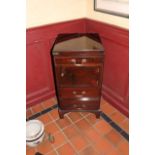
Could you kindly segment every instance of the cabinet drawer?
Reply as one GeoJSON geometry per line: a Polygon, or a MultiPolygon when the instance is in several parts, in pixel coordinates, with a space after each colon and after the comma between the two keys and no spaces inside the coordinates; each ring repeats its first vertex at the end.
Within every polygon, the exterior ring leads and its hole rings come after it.
{"type": "Polygon", "coordinates": [[[55,58],[55,63],[58,64],[76,64],[74,65],[79,64],[93,64],[91,63],[95,64],[102,63],[103,62],[103,58],[97,57],[93,57],[95,58],[55,58]]]}
{"type": "Polygon", "coordinates": [[[77,99],[70,99],[68,100],[61,100],[60,102],[60,106],[59,104],[60,108],[61,108],[65,110],[95,110],[99,109],[100,105],[100,104],[99,100],[82,101],[77,99]]]}
{"type": "Polygon", "coordinates": [[[100,96],[100,89],[96,88],[97,89],[93,88],[95,89],[89,88],[60,88],[59,91],[59,97],[62,98],[66,99],[67,98],[80,98],[85,97],[96,98],[100,96]]]}

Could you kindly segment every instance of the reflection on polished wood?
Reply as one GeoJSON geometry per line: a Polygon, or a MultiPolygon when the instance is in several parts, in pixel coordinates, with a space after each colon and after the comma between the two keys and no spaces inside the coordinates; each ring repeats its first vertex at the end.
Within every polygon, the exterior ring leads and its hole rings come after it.
{"type": "Polygon", "coordinates": [[[62,118],[65,113],[73,111],[84,111],[91,112],[95,114],[97,118],[101,115],[99,110],[100,106],[101,91],[102,83],[103,70],[104,54],[104,50],[100,39],[98,34],[94,33],[88,33],[79,34],[75,33],[73,34],[61,34],[57,37],[53,46],[51,50],[51,59],[53,59],[53,66],[55,81],[56,92],[58,101],[60,118],[62,118]]]}

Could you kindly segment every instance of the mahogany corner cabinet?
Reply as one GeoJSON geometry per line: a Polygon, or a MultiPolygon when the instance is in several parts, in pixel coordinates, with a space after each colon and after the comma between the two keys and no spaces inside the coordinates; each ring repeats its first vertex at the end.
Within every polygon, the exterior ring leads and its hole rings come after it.
{"type": "Polygon", "coordinates": [[[104,56],[104,49],[101,42],[99,35],[96,33],[73,33],[69,34],[60,34],[57,36],[52,48],[51,49],[51,55],[55,85],[56,94],[58,102],[58,110],[60,118],[63,118],[65,113],[72,112],[90,112],[95,114],[98,119],[100,116],[100,107],[101,95],[103,74],[104,56]]]}

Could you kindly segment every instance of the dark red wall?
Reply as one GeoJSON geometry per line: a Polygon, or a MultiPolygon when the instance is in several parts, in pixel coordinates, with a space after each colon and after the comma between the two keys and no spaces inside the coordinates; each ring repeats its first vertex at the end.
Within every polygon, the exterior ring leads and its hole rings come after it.
{"type": "Polygon", "coordinates": [[[125,114],[128,115],[129,103],[128,105],[129,84],[129,31],[115,26],[110,25],[100,22],[88,19],[86,21],[86,31],[89,32],[95,32],[99,33],[103,43],[103,45],[105,49],[105,63],[104,67],[103,84],[103,88],[102,93],[104,98],[110,102],[110,103],[121,111],[125,114]]]}
{"type": "Polygon", "coordinates": [[[54,86],[53,81],[52,70],[50,56],[50,49],[54,40],[58,33],[86,32],[95,32],[99,33],[104,45],[106,54],[105,59],[104,71],[103,82],[103,97],[122,112],[128,116],[128,84],[129,79],[128,74],[129,76],[128,57],[129,53],[128,43],[129,35],[127,30],[110,25],[100,22],[88,19],[80,19],[76,20],[54,24],[49,25],[30,29],[27,30],[27,37],[26,66],[26,79],[27,85],[26,83],[27,89],[27,107],[31,106],[40,102],[50,97],[55,96],[54,86]]]}
{"type": "Polygon", "coordinates": [[[52,69],[51,64],[50,53],[50,49],[58,33],[68,33],[81,32],[85,32],[85,20],[83,19],[78,19],[80,20],[75,20],[71,21],[48,25],[40,27],[29,29],[26,32],[26,62],[26,102],[27,108],[44,100],[50,97],[55,96],[55,91],[53,81],[52,69]]]}

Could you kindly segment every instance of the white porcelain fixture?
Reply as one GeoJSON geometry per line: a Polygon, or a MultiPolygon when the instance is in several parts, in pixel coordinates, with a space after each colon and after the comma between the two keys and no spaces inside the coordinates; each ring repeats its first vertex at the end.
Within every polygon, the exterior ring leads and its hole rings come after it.
{"type": "Polygon", "coordinates": [[[30,120],[26,122],[26,144],[31,147],[35,147],[37,144],[41,143],[43,139],[45,134],[44,131],[44,125],[41,121],[37,120],[30,120]]]}

